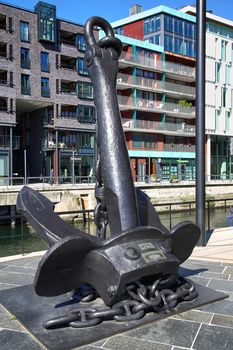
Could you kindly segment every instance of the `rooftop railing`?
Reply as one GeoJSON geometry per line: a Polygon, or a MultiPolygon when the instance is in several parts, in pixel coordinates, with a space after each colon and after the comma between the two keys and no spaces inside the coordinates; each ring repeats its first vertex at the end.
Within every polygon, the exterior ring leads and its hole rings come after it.
{"type": "Polygon", "coordinates": [[[164,151],[175,152],[195,152],[195,145],[187,144],[174,144],[170,143],[172,144],[164,144],[164,149],[163,149],[164,151]]]}

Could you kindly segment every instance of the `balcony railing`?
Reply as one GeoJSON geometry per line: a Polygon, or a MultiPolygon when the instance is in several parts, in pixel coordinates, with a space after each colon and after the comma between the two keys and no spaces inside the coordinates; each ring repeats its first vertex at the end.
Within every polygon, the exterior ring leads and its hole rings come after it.
{"type": "Polygon", "coordinates": [[[120,62],[124,62],[147,67],[160,71],[162,71],[175,74],[182,75],[192,78],[195,78],[195,69],[196,68],[170,62],[158,60],[155,58],[153,59],[144,57],[139,55],[131,54],[124,52],[123,51],[120,57],[120,62]]]}
{"type": "Polygon", "coordinates": [[[96,118],[94,117],[87,117],[79,116],[77,112],[73,111],[75,112],[61,111],[61,117],[64,118],[71,118],[76,119],[79,121],[77,122],[84,123],[94,123],[96,122],[96,118]]]}
{"type": "Polygon", "coordinates": [[[76,95],[77,94],[76,90],[71,89],[63,87],[61,87],[61,93],[69,94],[76,95]]]}
{"type": "Polygon", "coordinates": [[[91,145],[90,147],[88,146],[86,147],[79,147],[78,150],[78,154],[81,155],[94,155],[94,148],[91,148],[91,145]]]}
{"type": "Polygon", "coordinates": [[[61,44],[65,44],[73,46],[76,46],[76,44],[75,40],[71,40],[63,38],[60,38],[60,42],[61,44]]]}
{"type": "Polygon", "coordinates": [[[167,133],[165,132],[172,133],[177,133],[180,137],[180,133],[185,134],[189,134],[189,136],[195,135],[195,126],[193,125],[186,125],[185,123],[181,123],[177,124],[173,123],[160,122],[145,120],[138,120],[126,119],[122,118],[122,124],[124,129],[138,129],[144,131],[146,130],[151,132],[154,131],[162,132],[167,133]]]}
{"type": "Polygon", "coordinates": [[[195,115],[195,109],[194,107],[184,106],[178,104],[166,102],[156,101],[144,99],[140,99],[138,98],[134,99],[131,95],[131,97],[122,96],[118,95],[118,100],[120,108],[122,109],[126,108],[147,110],[157,112],[159,113],[176,114],[176,115],[181,114],[194,117],[195,115]]]}
{"type": "MultiPolygon", "coordinates": [[[[0,135],[0,148],[9,149],[11,147],[10,142],[10,136],[0,135]]],[[[19,149],[20,147],[20,136],[13,136],[12,139],[12,148],[15,149],[19,149]]]]}
{"type": "Polygon", "coordinates": [[[187,144],[174,144],[170,143],[172,144],[164,144],[164,151],[175,152],[195,152],[195,145],[187,144]]]}
{"type": "Polygon", "coordinates": [[[158,91],[158,90],[171,92],[174,93],[195,96],[195,88],[187,85],[178,84],[169,82],[165,82],[152,79],[135,76],[132,76],[119,73],[117,79],[117,84],[119,85],[123,85],[138,86],[139,88],[143,88],[149,90],[154,90],[158,91]]]}

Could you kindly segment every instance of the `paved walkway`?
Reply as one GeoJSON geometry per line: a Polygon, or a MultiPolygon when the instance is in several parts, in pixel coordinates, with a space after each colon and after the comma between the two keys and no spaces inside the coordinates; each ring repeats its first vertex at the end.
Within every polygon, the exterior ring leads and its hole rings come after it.
{"type": "MultiPolygon", "coordinates": [[[[222,349],[229,350],[233,350],[233,263],[223,262],[212,262],[190,259],[182,265],[184,273],[196,282],[204,285],[216,290],[227,292],[230,296],[228,299],[177,315],[127,332],[81,348],[87,350],[101,349],[124,350],[172,350],[185,349],[208,350],[217,350],[222,349]]],[[[0,305],[0,350],[41,350],[45,348],[35,340],[19,322],[2,307],[0,305]]],[[[35,257],[25,258],[0,262],[0,290],[11,288],[32,283],[34,276],[40,257],[36,256],[35,257]]]]}

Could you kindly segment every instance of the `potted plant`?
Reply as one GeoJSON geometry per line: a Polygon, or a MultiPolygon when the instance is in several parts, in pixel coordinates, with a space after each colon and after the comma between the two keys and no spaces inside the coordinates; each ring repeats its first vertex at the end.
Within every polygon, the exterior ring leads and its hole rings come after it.
{"type": "Polygon", "coordinates": [[[178,179],[176,175],[172,175],[170,178],[170,183],[178,183],[179,180],[178,179]]]}

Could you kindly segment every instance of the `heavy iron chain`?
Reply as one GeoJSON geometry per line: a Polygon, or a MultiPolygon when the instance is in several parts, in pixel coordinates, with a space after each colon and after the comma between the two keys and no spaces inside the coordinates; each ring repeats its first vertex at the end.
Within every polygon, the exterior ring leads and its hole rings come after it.
{"type": "MultiPolygon", "coordinates": [[[[177,275],[176,273],[168,276],[159,278],[153,283],[148,283],[147,285],[141,281],[137,281],[130,284],[126,287],[125,293],[122,297],[126,299],[118,302],[111,307],[98,310],[93,307],[81,307],[73,310],[66,315],[57,317],[46,321],[43,325],[45,329],[57,328],[66,326],[70,326],[74,328],[81,328],[95,326],[106,320],[115,320],[118,322],[126,322],[142,319],[146,313],[152,312],[167,313],[176,308],[180,302],[184,302],[193,301],[198,295],[193,282],[177,275]]],[[[93,289],[89,291],[91,296],[90,300],[93,300],[93,289]]],[[[88,298],[80,300],[83,301],[89,301],[88,298]]]]}
{"type": "Polygon", "coordinates": [[[103,239],[107,238],[106,237],[106,228],[108,223],[108,219],[107,210],[104,201],[104,188],[101,173],[100,163],[100,159],[98,159],[96,167],[96,178],[95,195],[97,202],[96,209],[95,207],[94,214],[94,219],[97,229],[97,233],[96,231],[97,236],[103,239]]]}

